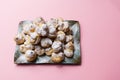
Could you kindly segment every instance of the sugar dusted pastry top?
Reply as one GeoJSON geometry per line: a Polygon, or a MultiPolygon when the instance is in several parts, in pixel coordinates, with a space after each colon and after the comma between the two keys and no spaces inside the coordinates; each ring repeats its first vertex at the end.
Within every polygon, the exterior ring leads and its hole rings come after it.
{"type": "Polygon", "coordinates": [[[45,51],[46,55],[50,56],[51,54],[52,56],[53,50],[50,46],[49,48],[46,48],[45,51]]]}
{"type": "Polygon", "coordinates": [[[41,46],[44,47],[50,47],[48,46],[52,45],[52,40],[49,38],[42,38],[41,41],[41,46]]]}
{"type": "Polygon", "coordinates": [[[41,17],[39,17],[34,20],[24,24],[23,26],[22,24],[23,29],[22,30],[19,34],[16,35],[15,40],[17,45],[19,45],[19,51],[25,56],[26,60],[30,62],[38,58],[36,57],[41,57],[45,55],[51,57],[51,61],[54,63],[59,63],[63,61],[64,61],[65,57],[67,58],[75,56],[74,55],[74,41],[72,33],[72,29],[71,31],[69,23],[61,18],[55,18],[57,19],[52,18],[48,21],[46,21],[41,17]]]}
{"type": "Polygon", "coordinates": [[[31,32],[33,33],[30,33],[30,37],[33,39],[35,39],[40,36],[35,32],[31,32]]]}
{"type": "Polygon", "coordinates": [[[35,25],[31,22],[24,24],[23,27],[23,32],[26,34],[28,34],[35,31],[36,25],[35,25]]]}
{"type": "Polygon", "coordinates": [[[25,40],[23,34],[17,34],[15,38],[14,39],[16,42],[16,44],[23,44],[25,40]]]}
{"type": "Polygon", "coordinates": [[[32,50],[27,50],[25,53],[26,60],[30,62],[35,60],[36,58],[36,52],[32,50]]]}
{"type": "Polygon", "coordinates": [[[56,29],[54,25],[50,25],[48,28],[50,34],[55,34],[56,33],[56,29]]]}
{"type": "Polygon", "coordinates": [[[66,35],[66,42],[73,41],[73,36],[71,35],[66,35]]]}
{"type": "Polygon", "coordinates": [[[58,41],[54,41],[52,45],[52,47],[54,51],[55,52],[59,52],[62,48],[62,42],[58,41]]]}
{"type": "Polygon", "coordinates": [[[63,61],[64,59],[64,53],[62,52],[58,52],[60,53],[52,53],[51,60],[55,63],[59,63],[63,61]]]}
{"type": "Polygon", "coordinates": [[[57,34],[57,40],[62,41],[64,41],[66,36],[64,32],[62,31],[58,31],[57,34]]]}
{"type": "Polygon", "coordinates": [[[74,45],[72,41],[68,42],[65,46],[65,48],[68,48],[72,50],[74,49],[74,45]]]}
{"type": "Polygon", "coordinates": [[[40,56],[44,54],[45,50],[39,46],[35,46],[35,51],[38,56],[40,56]]]}
{"type": "Polygon", "coordinates": [[[45,24],[41,24],[41,26],[37,26],[35,30],[40,36],[47,36],[48,28],[46,24],[44,23],[45,24]]]}
{"type": "Polygon", "coordinates": [[[64,52],[65,56],[68,57],[72,57],[73,55],[73,50],[69,49],[65,49],[64,52]]]}
{"type": "Polygon", "coordinates": [[[45,23],[44,19],[41,17],[36,18],[34,21],[33,19],[33,24],[34,24],[38,26],[40,26],[45,23]]]}
{"type": "Polygon", "coordinates": [[[27,50],[25,54],[27,56],[25,57],[31,58],[35,56],[36,55],[35,51],[31,50],[27,50]]]}
{"type": "Polygon", "coordinates": [[[22,44],[22,46],[21,44],[19,48],[20,52],[24,53],[28,50],[33,50],[34,48],[35,47],[31,44],[22,44]]]}

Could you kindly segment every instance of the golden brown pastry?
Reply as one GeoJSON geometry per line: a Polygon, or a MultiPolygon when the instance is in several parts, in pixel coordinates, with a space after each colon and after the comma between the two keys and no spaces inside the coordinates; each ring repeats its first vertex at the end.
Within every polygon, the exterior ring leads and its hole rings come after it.
{"type": "Polygon", "coordinates": [[[71,35],[66,35],[66,42],[73,41],[73,36],[71,35]]]}
{"type": "Polygon", "coordinates": [[[51,46],[52,44],[52,40],[48,38],[42,38],[41,41],[41,47],[46,48],[51,46]]]}
{"type": "Polygon", "coordinates": [[[36,51],[31,50],[27,50],[25,53],[26,60],[30,62],[35,60],[37,57],[36,53],[34,52],[36,51]]]}
{"type": "Polygon", "coordinates": [[[54,41],[52,45],[53,51],[55,52],[59,52],[62,48],[62,43],[59,41],[54,41]]]}
{"type": "Polygon", "coordinates": [[[66,32],[69,31],[69,23],[68,22],[63,20],[64,19],[58,19],[58,30],[66,32]]]}
{"type": "Polygon", "coordinates": [[[49,33],[48,36],[48,37],[53,38],[57,37],[56,36],[56,33],[57,31],[55,26],[54,25],[50,25],[48,28],[49,33]]]}
{"type": "Polygon", "coordinates": [[[31,33],[30,34],[30,42],[33,44],[38,44],[40,41],[40,36],[35,32],[31,33]]]}
{"type": "Polygon", "coordinates": [[[45,49],[45,54],[49,56],[51,56],[53,52],[53,49],[50,47],[45,49]]]}
{"type": "Polygon", "coordinates": [[[72,41],[71,41],[69,42],[65,45],[66,50],[67,49],[69,49],[73,50],[74,49],[74,45],[72,41]]]}
{"type": "Polygon", "coordinates": [[[73,50],[74,52],[74,45],[72,41],[68,42],[65,46],[64,53],[66,57],[72,57],[74,55],[73,50]]]}
{"type": "Polygon", "coordinates": [[[69,49],[64,49],[64,53],[66,57],[72,57],[73,55],[73,50],[69,49]]]}
{"type": "Polygon", "coordinates": [[[65,32],[69,31],[69,23],[66,21],[64,21],[63,24],[63,31],[65,32]]]}
{"type": "Polygon", "coordinates": [[[41,24],[41,26],[40,27],[36,27],[36,32],[41,36],[47,36],[48,32],[48,28],[46,24],[41,24]]]}
{"type": "Polygon", "coordinates": [[[23,26],[23,30],[24,34],[28,34],[35,31],[36,26],[33,24],[31,23],[33,22],[25,24],[23,26]]]}
{"type": "Polygon", "coordinates": [[[35,51],[38,56],[40,56],[44,54],[45,52],[46,51],[39,46],[35,46],[35,51]]]}
{"type": "Polygon", "coordinates": [[[65,41],[65,37],[66,37],[64,32],[62,31],[58,31],[57,34],[57,38],[56,36],[57,40],[64,42],[62,41],[65,41]]]}
{"type": "MultiPolygon", "coordinates": [[[[57,18],[57,23],[59,27],[59,28],[63,26],[63,22],[64,22],[63,18],[59,17],[61,18],[57,18]]],[[[58,28],[58,30],[59,30],[59,29],[58,28]]],[[[60,28],[60,30],[61,30],[61,29],[60,28]]]]}
{"type": "Polygon", "coordinates": [[[41,17],[36,18],[33,22],[33,24],[38,25],[36,26],[40,26],[45,23],[44,19],[41,17]]]}
{"type": "Polygon", "coordinates": [[[46,22],[47,26],[54,26],[56,29],[58,26],[58,20],[56,19],[51,18],[50,20],[46,22]]]}
{"type": "Polygon", "coordinates": [[[24,53],[28,50],[30,50],[34,49],[34,46],[31,44],[22,44],[22,46],[21,44],[19,48],[20,52],[24,53]]]}
{"type": "Polygon", "coordinates": [[[17,34],[15,38],[14,39],[17,45],[18,44],[19,45],[24,43],[25,40],[23,34],[19,34],[21,33],[17,34]]]}
{"type": "Polygon", "coordinates": [[[51,25],[51,26],[48,27],[49,33],[51,34],[55,34],[56,32],[56,28],[55,27],[51,25]]]}
{"type": "Polygon", "coordinates": [[[64,59],[64,53],[62,52],[58,52],[60,53],[55,54],[57,53],[52,53],[51,60],[55,63],[59,63],[63,61],[64,59]]]}

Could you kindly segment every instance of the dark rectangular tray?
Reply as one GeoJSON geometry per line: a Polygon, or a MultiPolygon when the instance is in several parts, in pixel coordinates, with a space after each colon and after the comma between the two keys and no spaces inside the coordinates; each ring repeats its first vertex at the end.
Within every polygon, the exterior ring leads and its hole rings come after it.
{"type": "MultiPolygon", "coordinates": [[[[69,58],[65,57],[65,60],[62,62],[58,64],[80,64],[81,55],[80,51],[81,53],[80,48],[80,26],[78,21],[70,20],[65,20],[69,22],[70,27],[73,32],[74,46],[75,50],[74,48],[74,56],[71,58],[69,58]]],[[[45,55],[39,57],[39,55],[36,60],[37,61],[31,62],[27,62],[24,56],[24,54],[22,54],[19,50],[19,45],[16,45],[16,48],[14,56],[14,63],[17,64],[56,64],[52,62],[49,56],[45,55]]],[[[27,23],[27,21],[22,21],[19,25],[18,29],[18,33],[22,31],[22,24],[27,23]]]]}

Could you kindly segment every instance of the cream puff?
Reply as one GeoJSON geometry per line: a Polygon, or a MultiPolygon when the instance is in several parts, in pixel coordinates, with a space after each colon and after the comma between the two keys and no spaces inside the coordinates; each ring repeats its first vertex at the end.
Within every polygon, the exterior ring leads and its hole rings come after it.
{"type": "Polygon", "coordinates": [[[66,50],[67,49],[69,49],[73,50],[74,49],[74,45],[72,41],[71,41],[69,42],[65,45],[66,50]]]}
{"type": "Polygon", "coordinates": [[[71,35],[66,35],[66,42],[73,41],[73,36],[71,35]]]}
{"type": "Polygon", "coordinates": [[[31,33],[30,34],[30,42],[33,44],[38,44],[40,41],[40,36],[35,32],[31,33]]]}
{"type": "Polygon", "coordinates": [[[51,46],[52,44],[52,40],[48,38],[42,38],[41,41],[41,47],[46,48],[51,46]]]}
{"type": "Polygon", "coordinates": [[[50,20],[46,22],[47,26],[55,26],[56,29],[58,26],[58,20],[56,19],[51,18],[50,20]]]}
{"type": "Polygon", "coordinates": [[[19,48],[20,52],[24,53],[28,50],[30,50],[34,49],[34,46],[31,44],[22,44],[22,46],[21,44],[19,48]]]}
{"type": "Polygon", "coordinates": [[[45,54],[49,56],[51,56],[53,52],[53,49],[50,47],[45,49],[45,54]]]}
{"type": "Polygon", "coordinates": [[[36,52],[32,50],[27,50],[25,53],[26,60],[30,62],[34,61],[37,57],[36,52]]]}
{"type": "Polygon", "coordinates": [[[33,24],[29,27],[30,32],[35,32],[35,29],[37,26],[33,24]]]}
{"type": "Polygon", "coordinates": [[[37,26],[36,31],[39,35],[45,37],[43,36],[47,36],[48,32],[48,30],[47,32],[48,28],[46,24],[42,24],[41,27],[38,27],[37,26]]]}
{"type": "Polygon", "coordinates": [[[40,26],[45,23],[44,19],[41,17],[37,17],[39,18],[36,18],[33,22],[35,25],[40,26]]]}
{"type": "Polygon", "coordinates": [[[55,26],[52,25],[48,27],[49,34],[48,35],[49,38],[55,38],[56,37],[56,33],[57,31],[55,26]]]}
{"type": "Polygon", "coordinates": [[[63,31],[65,32],[69,31],[69,23],[66,21],[64,21],[63,24],[63,31]]]}
{"type": "Polygon", "coordinates": [[[60,26],[58,26],[58,30],[62,31],[67,32],[70,30],[68,22],[62,22],[60,26]]]}
{"type": "Polygon", "coordinates": [[[45,52],[46,51],[39,46],[35,46],[35,51],[38,56],[40,56],[44,54],[45,52]]]}
{"type": "Polygon", "coordinates": [[[16,35],[14,39],[17,45],[18,44],[19,45],[24,43],[25,41],[23,34],[20,33],[16,35]]]}
{"type": "Polygon", "coordinates": [[[66,37],[64,32],[63,31],[59,31],[58,30],[56,39],[63,42],[64,40],[65,42],[65,37],[66,37]]]}
{"type": "Polygon", "coordinates": [[[23,26],[23,31],[25,34],[29,34],[31,32],[35,32],[36,26],[33,24],[31,23],[33,22],[25,24],[23,26]]]}
{"type": "Polygon", "coordinates": [[[61,18],[57,18],[58,26],[62,26],[61,27],[63,26],[63,22],[64,22],[63,18],[59,17],[61,18]]]}
{"type": "Polygon", "coordinates": [[[59,52],[62,48],[62,43],[59,41],[54,41],[52,45],[53,51],[55,52],[59,52]]]}
{"type": "Polygon", "coordinates": [[[51,34],[55,34],[56,32],[56,28],[52,25],[48,27],[49,33],[51,34]]]}
{"type": "Polygon", "coordinates": [[[59,63],[63,61],[64,59],[64,53],[62,52],[58,52],[60,53],[55,54],[57,53],[52,53],[51,60],[55,63],[59,63]]]}
{"type": "Polygon", "coordinates": [[[64,53],[66,57],[72,57],[73,55],[73,50],[69,49],[64,49],[64,53]]]}

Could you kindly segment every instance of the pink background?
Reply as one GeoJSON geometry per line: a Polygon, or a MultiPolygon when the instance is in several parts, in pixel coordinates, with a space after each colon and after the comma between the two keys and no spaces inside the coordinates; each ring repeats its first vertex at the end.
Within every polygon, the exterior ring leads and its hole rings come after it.
{"type": "Polygon", "coordinates": [[[120,0],[32,0],[0,0],[0,53],[0,80],[25,80],[23,79],[32,80],[64,80],[120,80],[120,0]],[[62,17],[65,19],[74,19],[79,21],[81,25],[81,38],[82,60],[82,64],[77,66],[51,65],[36,65],[18,66],[13,63],[14,54],[15,50],[15,43],[13,39],[17,31],[19,21],[24,20],[31,20],[38,16],[42,16],[43,17],[47,20],[52,17],[62,17]]]}

